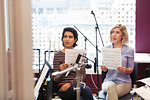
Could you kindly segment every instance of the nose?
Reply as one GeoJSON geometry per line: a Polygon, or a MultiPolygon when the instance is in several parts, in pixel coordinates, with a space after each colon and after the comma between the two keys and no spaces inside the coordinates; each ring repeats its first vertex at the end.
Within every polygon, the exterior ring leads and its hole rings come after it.
{"type": "Polygon", "coordinates": [[[67,37],[66,40],[69,40],[69,37],[67,37]]]}

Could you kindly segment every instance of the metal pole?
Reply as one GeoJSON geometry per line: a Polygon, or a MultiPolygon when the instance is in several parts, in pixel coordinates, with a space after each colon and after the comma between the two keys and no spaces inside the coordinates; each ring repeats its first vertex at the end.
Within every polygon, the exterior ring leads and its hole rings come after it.
{"type": "Polygon", "coordinates": [[[76,68],[76,72],[77,78],[76,76],[77,82],[77,87],[73,89],[76,90],[77,98],[77,100],[80,100],[80,72],[79,74],[80,68],[76,68]]]}

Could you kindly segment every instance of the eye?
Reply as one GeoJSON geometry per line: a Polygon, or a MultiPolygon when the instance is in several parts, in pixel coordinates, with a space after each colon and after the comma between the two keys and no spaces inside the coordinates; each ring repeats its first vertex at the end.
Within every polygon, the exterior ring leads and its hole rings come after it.
{"type": "Polygon", "coordinates": [[[111,31],[111,34],[115,33],[113,32],[115,31],[111,31]]]}
{"type": "Polygon", "coordinates": [[[67,38],[67,35],[64,35],[64,38],[67,38]]]}
{"type": "Polygon", "coordinates": [[[73,36],[69,36],[69,38],[73,38],[73,36]]]}
{"type": "Polygon", "coordinates": [[[118,31],[115,32],[118,34],[120,34],[120,32],[118,31]]]}

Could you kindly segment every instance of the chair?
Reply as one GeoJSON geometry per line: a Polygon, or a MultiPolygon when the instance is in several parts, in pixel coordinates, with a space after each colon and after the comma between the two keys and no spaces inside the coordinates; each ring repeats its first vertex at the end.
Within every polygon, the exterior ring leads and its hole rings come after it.
{"type": "Polygon", "coordinates": [[[58,88],[57,84],[56,86],[57,83],[52,79],[51,78],[52,91],[52,98],[59,97],[57,92],[59,91],[58,88]]]}
{"type": "MultiPolygon", "coordinates": [[[[134,69],[132,73],[130,75],[132,82],[132,87],[134,88],[136,85],[136,63],[134,63],[134,69]]],[[[132,95],[129,91],[129,93],[121,97],[119,97],[119,100],[128,100],[132,99],[133,100],[133,93],[132,95]]],[[[100,98],[105,100],[106,98],[106,92],[105,94],[103,90],[102,89],[99,93],[99,96],[100,98]]],[[[101,79],[102,84],[106,76],[107,72],[103,72],[102,70],[101,79]]]]}

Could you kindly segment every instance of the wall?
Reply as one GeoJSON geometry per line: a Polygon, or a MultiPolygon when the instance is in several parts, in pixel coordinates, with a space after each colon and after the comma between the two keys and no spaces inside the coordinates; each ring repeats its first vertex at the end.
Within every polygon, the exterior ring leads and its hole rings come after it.
{"type": "Polygon", "coordinates": [[[150,0],[136,0],[136,52],[139,53],[150,53],[150,15],[149,10],[150,8],[149,3],[150,5],[150,0]]]}
{"type": "MultiPolygon", "coordinates": [[[[149,42],[150,38],[150,29],[149,31],[150,25],[150,12],[149,14],[150,5],[149,7],[150,1],[148,0],[136,0],[136,53],[150,53],[150,43],[149,45],[150,41],[149,42]]],[[[140,79],[144,78],[145,76],[145,69],[150,66],[150,65],[145,63],[146,64],[138,64],[137,73],[137,80],[140,79]]],[[[137,83],[137,85],[138,87],[144,85],[141,83],[137,83]]]]}

